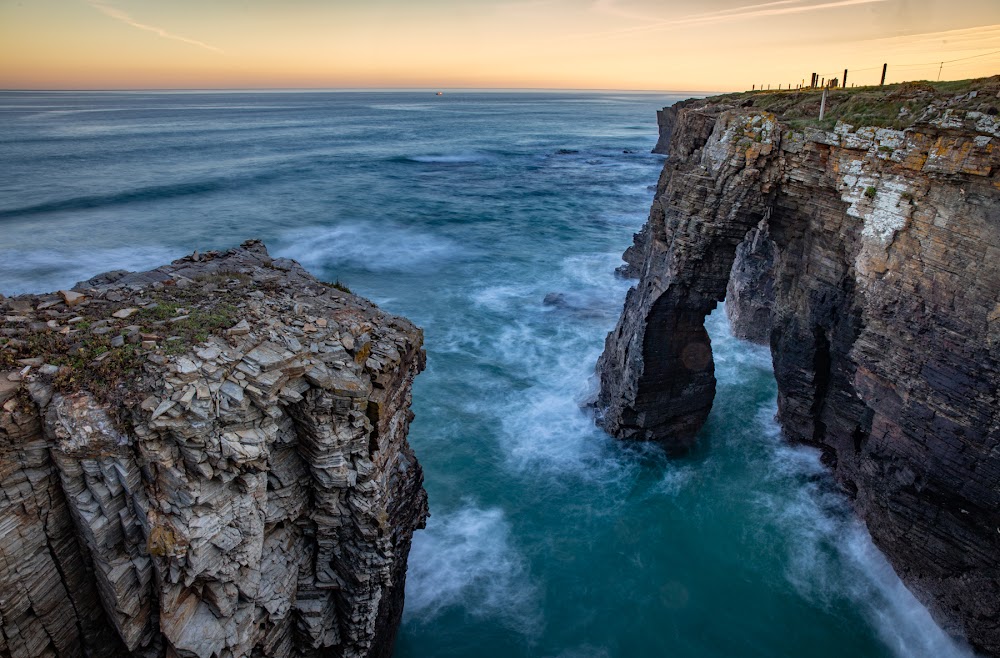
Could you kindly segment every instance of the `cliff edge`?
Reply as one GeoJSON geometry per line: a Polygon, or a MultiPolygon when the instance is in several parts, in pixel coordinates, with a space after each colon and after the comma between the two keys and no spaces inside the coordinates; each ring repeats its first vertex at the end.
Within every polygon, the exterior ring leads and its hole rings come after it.
{"type": "Polygon", "coordinates": [[[412,381],[425,362],[420,329],[345,291],[318,281],[292,260],[272,259],[259,241],[222,253],[196,254],[146,273],[112,272],[52,295],[0,299],[0,655],[28,658],[43,656],[229,657],[390,656],[401,613],[407,557],[413,530],[423,527],[428,513],[421,468],[406,440],[412,381]]]}
{"type": "Polygon", "coordinates": [[[686,103],[660,113],[661,149],[668,154],[647,223],[626,255],[625,271],[639,276],[599,362],[598,421],[616,437],[661,441],[679,452],[692,445],[711,408],[715,387],[713,360],[703,318],[725,297],[736,334],[770,343],[778,389],[778,418],[788,438],[818,446],[880,547],[903,579],[948,631],[966,636],[976,649],[1000,656],[1000,132],[1000,77],[960,83],[918,84],[831,92],[826,120],[818,122],[819,91],[736,94],[686,103]]]}

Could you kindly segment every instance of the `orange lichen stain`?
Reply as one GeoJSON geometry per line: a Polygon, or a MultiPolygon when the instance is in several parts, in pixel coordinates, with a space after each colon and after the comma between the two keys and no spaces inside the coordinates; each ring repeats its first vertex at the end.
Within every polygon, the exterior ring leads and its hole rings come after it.
{"type": "Polygon", "coordinates": [[[961,172],[981,176],[989,176],[993,168],[993,160],[994,144],[992,141],[982,146],[976,146],[968,156],[963,164],[961,172]]]}
{"type": "Polygon", "coordinates": [[[987,162],[977,162],[978,159],[973,159],[973,161],[967,163],[962,166],[961,171],[963,173],[980,176],[988,176],[992,169],[991,165],[987,162]]]}
{"type": "Polygon", "coordinates": [[[903,167],[916,171],[922,170],[926,163],[928,158],[928,153],[921,151],[915,151],[907,154],[901,163],[903,167]]]}
{"type": "Polygon", "coordinates": [[[177,555],[183,553],[187,547],[187,542],[182,539],[177,538],[172,528],[165,525],[155,524],[151,527],[149,536],[147,540],[147,552],[151,555],[159,557],[177,555]]]}
{"type": "Polygon", "coordinates": [[[367,360],[371,353],[371,342],[366,342],[358,351],[355,356],[355,362],[359,364],[363,364],[367,360]]]}

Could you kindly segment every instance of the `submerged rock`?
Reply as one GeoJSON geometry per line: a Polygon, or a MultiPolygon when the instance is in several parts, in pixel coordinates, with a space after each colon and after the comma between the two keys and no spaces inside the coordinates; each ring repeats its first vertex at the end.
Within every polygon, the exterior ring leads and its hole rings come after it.
{"type": "Polygon", "coordinates": [[[4,326],[0,339],[0,585],[0,654],[14,656],[390,656],[402,609],[407,558],[413,531],[424,526],[428,513],[421,468],[407,442],[412,380],[425,364],[421,331],[405,320],[385,314],[369,302],[321,283],[292,261],[273,261],[258,241],[227,252],[201,254],[146,273],[103,275],[61,293],[60,303],[50,305],[31,295],[2,300],[4,326]],[[15,308],[70,329],[57,340],[31,340],[23,323],[9,319],[15,308]],[[95,323],[99,316],[115,336],[143,335],[142,346],[73,328],[95,323]],[[21,373],[20,359],[34,351],[46,366],[9,381],[7,375],[21,373]]]}
{"type": "MultiPolygon", "coordinates": [[[[802,118],[813,112],[814,93],[722,97],[682,103],[659,113],[661,140],[656,150],[668,154],[647,223],[625,256],[624,274],[640,277],[599,360],[598,422],[617,437],[660,441],[678,451],[691,446],[710,411],[715,390],[714,368],[704,318],[729,292],[735,332],[757,341],[770,340],[778,388],[778,418],[787,437],[819,447],[877,543],[905,582],[947,631],[966,636],[976,649],[1000,656],[1000,220],[1000,148],[996,106],[1000,77],[979,81],[984,93],[948,98],[930,88],[922,119],[906,116],[907,129],[839,123],[831,130],[802,118]],[[787,123],[781,113],[793,111],[798,124],[787,123]]],[[[833,109],[848,115],[852,90],[834,97],[833,109]]]]}

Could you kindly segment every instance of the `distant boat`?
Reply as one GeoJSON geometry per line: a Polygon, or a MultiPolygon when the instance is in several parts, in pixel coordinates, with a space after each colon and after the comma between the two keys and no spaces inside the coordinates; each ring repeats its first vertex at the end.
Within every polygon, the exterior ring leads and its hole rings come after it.
{"type": "Polygon", "coordinates": [[[442,96],[443,94],[443,92],[439,91],[434,95],[438,96],[442,96]]]}

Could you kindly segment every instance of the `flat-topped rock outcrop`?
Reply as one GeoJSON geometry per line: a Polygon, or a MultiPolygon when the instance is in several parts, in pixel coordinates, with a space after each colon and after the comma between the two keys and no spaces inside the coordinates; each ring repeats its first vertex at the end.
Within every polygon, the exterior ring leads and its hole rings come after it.
{"type": "Polygon", "coordinates": [[[421,331],[406,320],[386,314],[367,301],[314,278],[292,260],[271,258],[262,244],[252,240],[231,251],[196,254],[146,273],[109,272],[57,294],[0,299],[0,655],[28,658],[43,656],[158,656],[209,657],[390,656],[401,614],[407,558],[413,531],[424,526],[428,513],[421,468],[407,442],[412,381],[425,364],[421,331]]]}
{"type": "Polygon", "coordinates": [[[778,418],[788,438],[818,446],[878,544],[903,579],[947,630],[966,636],[979,651],[1000,654],[1000,77],[966,83],[834,91],[828,105],[830,119],[818,123],[819,91],[732,95],[687,102],[660,113],[661,151],[668,154],[647,223],[627,253],[623,272],[638,277],[598,365],[601,387],[596,405],[599,422],[616,437],[661,441],[675,451],[691,447],[710,410],[715,389],[714,366],[703,318],[725,297],[736,335],[770,343],[778,387],[778,418]]]}

